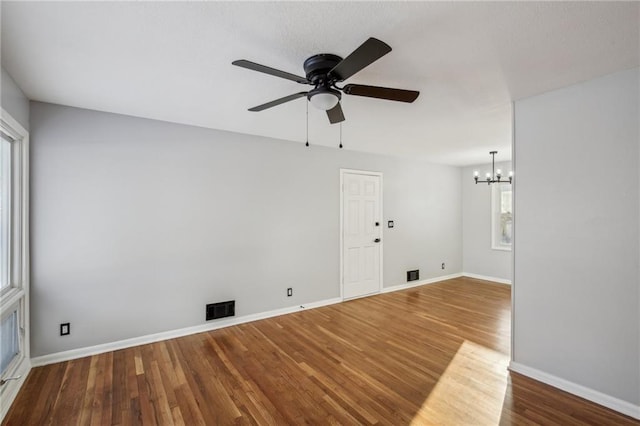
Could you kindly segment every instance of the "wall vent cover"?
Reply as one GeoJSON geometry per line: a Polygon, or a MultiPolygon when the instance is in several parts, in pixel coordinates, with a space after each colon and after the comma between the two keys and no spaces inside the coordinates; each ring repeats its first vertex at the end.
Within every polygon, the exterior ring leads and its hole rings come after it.
{"type": "Polygon", "coordinates": [[[226,317],[235,316],[235,300],[223,302],[210,304],[206,304],[206,319],[207,321],[226,317]]]}
{"type": "Polygon", "coordinates": [[[407,280],[408,282],[411,281],[419,280],[419,270],[410,270],[412,271],[407,271],[407,280]]]}

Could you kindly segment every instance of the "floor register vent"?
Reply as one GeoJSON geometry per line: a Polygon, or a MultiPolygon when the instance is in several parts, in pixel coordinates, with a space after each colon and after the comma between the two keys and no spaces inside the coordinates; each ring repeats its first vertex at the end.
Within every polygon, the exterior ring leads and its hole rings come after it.
{"type": "Polygon", "coordinates": [[[206,305],[206,319],[207,321],[226,317],[235,316],[235,300],[231,301],[209,304],[206,305]]]}
{"type": "Polygon", "coordinates": [[[412,271],[407,271],[407,280],[408,282],[411,281],[419,280],[419,270],[410,270],[412,271]]]}

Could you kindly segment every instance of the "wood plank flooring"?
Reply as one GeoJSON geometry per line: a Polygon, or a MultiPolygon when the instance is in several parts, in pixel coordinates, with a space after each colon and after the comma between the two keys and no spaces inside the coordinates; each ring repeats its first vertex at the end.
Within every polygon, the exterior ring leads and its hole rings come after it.
{"type": "Polygon", "coordinates": [[[197,425],[372,424],[395,425],[438,424],[450,425],[541,424],[579,425],[640,424],[632,419],[527,378],[507,371],[510,339],[510,287],[466,278],[457,279],[311,310],[33,369],[3,424],[10,425],[197,425]]]}

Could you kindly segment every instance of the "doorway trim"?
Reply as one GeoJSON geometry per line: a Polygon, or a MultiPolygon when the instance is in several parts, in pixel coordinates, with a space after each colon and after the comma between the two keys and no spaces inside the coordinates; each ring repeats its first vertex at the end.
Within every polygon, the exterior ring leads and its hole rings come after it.
{"type": "Polygon", "coordinates": [[[511,259],[511,322],[510,363],[514,364],[515,336],[515,323],[516,319],[515,306],[516,278],[515,274],[516,270],[516,211],[517,181],[516,158],[516,105],[514,100],[511,103],[511,168],[514,173],[515,177],[512,184],[512,236],[511,259]]]}
{"type": "MultiPolygon", "coordinates": [[[[380,208],[380,218],[381,230],[384,230],[383,191],[383,173],[379,172],[353,169],[340,168],[340,185],[339,189],[340,197],[340,210],[339,214],[340,220],[339,250],[340,268],[340,280],[339,284],[340,290],[340,299],[344,302],[344,214],[344,174],[357,174],[369,176],[377,176],[380,180],[379,196],[380,208]]],[[[381,235],[379,267],[379,287],[378,292],[374,294],[381,294],[384,287],[383,282],[383,265],[384,241],[385,243],[384,235],[381,235]]],[[[371,296],[372,294],[364,295],[364,296],[349,298],[349,300],[371,296]]]]}

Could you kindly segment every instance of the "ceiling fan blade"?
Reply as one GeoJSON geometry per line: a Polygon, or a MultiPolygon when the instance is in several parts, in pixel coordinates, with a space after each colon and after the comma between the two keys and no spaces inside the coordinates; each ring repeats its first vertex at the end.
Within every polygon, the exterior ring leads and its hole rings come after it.
{"type": "Polygon", "coordinates": [[[245,60],[237,60],[232,62],[232,65],[234,65],[248,69],[268,74],[274,76],[294,81],[303,84],[311,84],[305,77],[301,77],[284,71],[279,70],[266,66],[249,61],[245,60]]]}
{"type": "Polygon", "coordinates": [[[340,81],[344,81],[391,51],[391,47],[379,40],[374,38],[370,38],[348,56],[335,66],[329,73],[333,77],[340,81]]]}
{"type": "Polygon", "coordinates": [[[375,98],[396,101],[411,103],[416,100],[419,95],[419,91],[406,90],[382,87],[353,84],[348,84],[342,89],[345,94],[375,98]]]}
{"type": "Polygon", "coordinates": [[[260,111],[282,104],[296,99],[307,95],[307,92],[300,92],[291,95],[280,98],[275,100],[249,109],[249,111],[256,112],[260,111]]]}
{"type": "Polygon", "coordinates": [[[335,107],[331,109],[326,111],[328,117],[331,124],[335,124],[340,122],[345,121],[345,119],[341,106],[340,102],[338,102],[335,107]]]}

